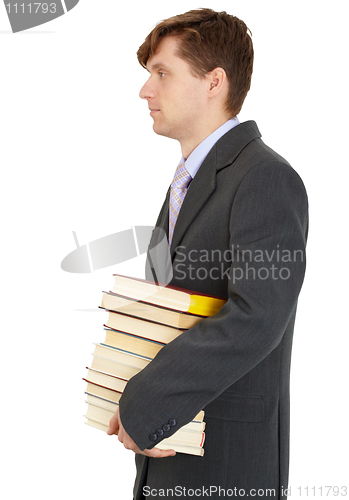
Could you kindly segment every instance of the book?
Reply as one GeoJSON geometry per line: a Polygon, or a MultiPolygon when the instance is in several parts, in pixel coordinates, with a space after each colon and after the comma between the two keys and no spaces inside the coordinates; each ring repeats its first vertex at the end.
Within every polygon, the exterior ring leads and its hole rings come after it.
{"type": "Polygon", "coordinates": [[[105,345],[112,348],[116,348],[130,354],[139,355],[153,359],[155,356],[165,344],[142,338],[135,335],[120,331],[109,329],[105,329],[106,334],[104,344],[105,345]]]}
{"type": "Polygon", "coordinates": [[[93,383],[105,388],[113,390],[121,393],[124,389],[128,380],[128,379],[118,377],[87,367],[88,371],[87,378],[82,380],[84,380],[89,383],[93,383]]]}
{"type": "Polygon", "coordinates": [[[129,380],[133,376],[140,372],[142,368],[137,367],[127,364],[119,362],[114,360],[99,356],[94,353],[91,368],[96,370],[101,371],[114,376],[129,380]]]}
{"type": "Polygon", "coordinates": [[[146,320],[123,314],[118,312],[108,311],[109,316],[105,324],[106,327],[116,330],[134,334],[140,337],[166,344],[170,342],[186,330],[176,328],[146,320]]]}
{"type": "Polygon", "coordinates": [[[122,395],[122,392],[114,390],[96,383],[88,381],[85,377],[83,379],[87,384],[85,393],[89,396],[96,397],[112,403],[118,403],[122,395]]]}
{"type": "Polygon", "coordinates": [[[188,312],[196,315],[207,316],[211,316],[217,313],[226,302],[226,300],[221,298],[204,294],[170,285],[164,285],[158,284],[145,280],[114,274],[114,286],[111,292],[137,300],[142,301],[183,312],[188,312]]]}
{"type": "Polygon", "coordinates": [[[109,346],[104,344],[95,344],[95,349],[93,354],[99,356],[140,368],[144,368],[150,362],[152,358],[125,351],[118,348],[109,346]]]}
{"type": "Polygon", "coordinates": [[[192,327],[199,323],[205,316],[185,312],[177,311],[173,309],[153,304],[129,297],[125,297],[111,292],[103,292],[101,308],[122,313],[131,316],[148,320],[165,325],[181,329],[187,329],[192,327]]]}
{"type": "MultiPolygon", "coordinates": [[[[116,402],[105,399],[98,396],[93,395],[89,393],[85,392],[86,399],[86,403],[89,403],[96,406],[100,406],[104,408],[106,408],[114,412],[114,414],[118,406],[118,401],[116,402]]],[[[120,396],[121,398],[121,393],[120,396]]]]}
{"type": "Polygon", "coordinates": [[[148,320],[165,325],[181,329],[187,329],[192,327],[199,323],[203,318],[203,316],[184,312],[177,311],[173,309],[167,308],[131,298],[122,296],[111,292],[103,292],[101,307],[105,309],[118,312],[139,318],[148,320]]]}

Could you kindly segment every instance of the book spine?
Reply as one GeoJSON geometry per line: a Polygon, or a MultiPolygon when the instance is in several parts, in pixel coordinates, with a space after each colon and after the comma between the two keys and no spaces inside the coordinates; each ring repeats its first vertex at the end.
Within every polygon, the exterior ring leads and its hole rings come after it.
{"type": "Polygon", "coordinates": [[[216,314],[226,302],[226,300],[211,297],[207,297],[202,295],[190,295],[190,302],[188,310],[189,313],[198,315],[207,316],[212,316],[216,314]]]}

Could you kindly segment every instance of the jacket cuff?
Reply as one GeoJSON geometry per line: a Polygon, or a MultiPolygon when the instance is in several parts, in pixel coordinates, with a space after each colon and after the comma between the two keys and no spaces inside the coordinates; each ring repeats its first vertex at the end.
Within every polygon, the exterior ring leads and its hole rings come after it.
{"type": "Polygon", "coordinates": [[[146,425],[142,425],[140,421],[137,417],[131,419],[125,407],[125,399],[123,395],[120,399],[119,404],[120,419],[125,430],[141,450],[150,449],[156,446],[160,441],[173,435],[181,427],[178,422],[175,416],[165,412],[163,414],[146,425]]]}

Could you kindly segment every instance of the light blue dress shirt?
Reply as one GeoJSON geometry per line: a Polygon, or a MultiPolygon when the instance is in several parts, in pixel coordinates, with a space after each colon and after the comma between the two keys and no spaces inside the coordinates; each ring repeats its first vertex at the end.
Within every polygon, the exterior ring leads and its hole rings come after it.
{"type": "Polygon", "coordinates": [[[240,123],[237,117],[234,117],[226,122],[217,129],[205,139],[195,148],[186,160],[182,157],[179,164],[185,162],[186,169],[193,179],[201,165],[209,152],[217,141],[226,133],[234,127],[240,123]]]}

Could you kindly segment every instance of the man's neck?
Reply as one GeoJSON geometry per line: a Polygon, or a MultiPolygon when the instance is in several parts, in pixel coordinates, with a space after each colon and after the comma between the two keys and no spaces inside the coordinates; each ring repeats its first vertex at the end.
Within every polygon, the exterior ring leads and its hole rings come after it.
{"type": "Polygon", "coordinates": [[[204,120],[202,129],[198,130],[196,134],[190,137],[179,140],[181,147],[182,154],[185,159],[187,159],[197,146],[222,125],[231,117],[228,116],[222,117],[214,121],[207,120],[205,124],[204,120]]]}

